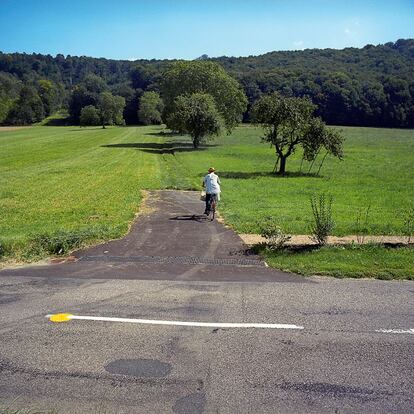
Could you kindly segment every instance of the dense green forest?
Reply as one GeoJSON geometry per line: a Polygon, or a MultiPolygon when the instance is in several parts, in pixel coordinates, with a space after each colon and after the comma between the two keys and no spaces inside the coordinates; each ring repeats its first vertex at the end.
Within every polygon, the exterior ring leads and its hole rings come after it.
{"type": "MultiPolygon", "coordinates": [[[[318,107],[318,113],[327,124],[396,127],[414,127],[414,39],[400,40],[377,46],[369,45],[362,48],[330,49],[309,49],[302,51],[271,52],[261,56],[208,58],[205,54],[198,59],[218,62],[232,76],[240,82],[248,99],[249,105],[243,119],[248,122],[250,106],[262,95],[276,90],[286,96],[309,96],[318,107]]],[[[142,60],[132,61],[72,56],[11,53],[0,53],[0,124],[28,124],[39,121],[61,108],[68,108],[72,122],[79,122],[81,110],[84,106],[95,105],[101,92],[110,92],[126,99],[123,114],[126,124],[139,124],[138,114],[140,98],[145,91],[159,92],[164,72],[172,61],[166,60],[142,60]]]]}

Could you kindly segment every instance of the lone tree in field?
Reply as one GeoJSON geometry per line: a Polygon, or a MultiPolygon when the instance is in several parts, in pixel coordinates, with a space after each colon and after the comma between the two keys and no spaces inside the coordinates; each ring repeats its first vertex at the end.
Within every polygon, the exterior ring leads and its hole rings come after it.
{"type": "Polygon", "coordinates": [[[151,92],[144,92],[140,100],[139,108],[138,113],[138,117],[139,121],[145,125],[156,124],[161,124],[162,122],[161,114],[164,106],[162,100],[157,92],[149,91],[151,92]]]}
{"type": "Polygon", "coordinates": [[[125,99],[120,96],[115,96],[108,92],[102,92],[99,96],[98,107],[98,111],[102,127],[105,128],[105,125],[123,125],[125,122],[123,118],[123,110],[125,106],[125,99]]]}
{"type": "Polygon", "coordinates": [[[216,107],[214,100],[210,94],[195,93],[191,95],[178,96],[174,101],[175,111],[172,115],[174,124],[178,131],[189,134],[192,139],[194,148],[197,149],[199,145],[211,136],[220,134],[223,122],[221,116],[216,107]]]}
{"type": "Polygon", "coordinates": [[[261,97],[255,104],[252,110],[252,117],[256,124],[260,124],[264,129],[264,134],[263,141],[271,144],[275,149],[276,157],[275,172],[279,164],[279,169],[276,173],[283,175],[286,171],[286,161],[289,156],[293,154],[298,146],[302,146],[304,152],[302,157],[308,161],[314,161],[322,148],[326,149],[325,160],[326,155],[330,154],[340,159],[343,157],[343,138],[338,131],[327,128],[320,118],[315,117],[314,114],[316,107],[308,98],[287,98],[282,96],[277,93],[261,97]]]}
{"type": "Polygon", "coordinates": [[[179,131],[182,124],[174,113],[177,109],[177,103],[176,98],[180,96],[189,96],[195,93],[207,94],[211,95],[217,110],[223,121],[223,125],[229,134],[240,121],[247,106],[247,99],[241,87],[237,81],[226,73],[226,72],[219,64],[208,61],[192,61],[188,62],[180,61],[171,64],[164,74],[161,89],[163,99],[165,105],[163,115],[163,119],[166,123],[167,127],[175,131],[179,131]]]}

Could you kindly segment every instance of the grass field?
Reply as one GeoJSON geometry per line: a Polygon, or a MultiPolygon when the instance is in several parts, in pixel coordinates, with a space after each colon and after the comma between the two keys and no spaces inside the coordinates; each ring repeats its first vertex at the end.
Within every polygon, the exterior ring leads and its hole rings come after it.
{"type": "MultiPolygon", "coordinates": [[[[211,163],[216,167],[223,183],[222,187],[223,193],[221,208],[227,222],[240,232],[247,233],[258,233],[257,221],[267,215],[274,215],[286,231],[295,234],[307,234],[311,211],[309,199],[313,193],[328,193],[334,197],[334,215],[337,225],[334,231],[335,235],[355,234],[357,210],[370,207],[368,234],[402,234],[402,211],[414,203],[414,131],[365,128],[343,128],[343,132],[346,137],[344,162],[331,158],[327,159],[321,172],[321,177],[299,175],[301,152],[288,159],[287,168],[291,175],[279,177],[270,174],[275,160],[273,152],[267,145],[260,143],[260,130],[250,127],[241,127],[232,136],[222,138],[221,145],[199,153],[183,151],[176,151],[176,176],[186,178],[175,178],[176,186],[197,186],[206,167],[211,163]]],[[[308,171],[306,164],[302,170],[308,171]]]]}
{"type": "Polygon", "coordinates": [[[30,129],[0,133],[0,139],[2,150],[0,161],[1,180],[0,193],[0,234],[4,244],[16,250],[25,245],[30,236],[64,229],[69,230],[89,228],[100,238],[116,237],[126,232],[129,223],[138,209],[142,188],[162,188],[162,158],[140,151],[104,146],[133,142],[155,141],[156,137],[144,135],[151,130],[132,128],[82,129],[74,127],[35,127],[30,129]]]}
{"type": "Polygon", "coordinates": [[[257,232],[259,219],[268,215],[274,215],[286,232],[306,235],[311,214],[309,199],[311,194],[325,192],[334,196],[335,235],[354,234],[357,210],[370,206],[369,234],[400,234],[402,230],[402,211],[414,203],[414,131],[364,128],[342,128],[346,137],[344,161],[327,159],[319,177],[298,174],[300,163],[300,151],[288,160],[287,169],[291,174],[285,177],[276,177],[271,174],[274,161],[273,151],[266,145],[260,143],[260,129],[241,125],[231,136],[225,136],[198,151],[193,150],[187,137],[165,135],[161,127],[88,128],[36,126],[32,128],[5,132],[0,132],[0,241],[10,256],[23,253],[34,236],[62,229],[69,231],[87,229],[89,240],[107,239],[120,236],[126,232],[129,224],[139,207],[142,189],[176,188],[181,189],[199,189],[202,178],[209,166],[215,166],[222,180],[223,195],[220,210],[227,223],[240,232],[257,232]]]}

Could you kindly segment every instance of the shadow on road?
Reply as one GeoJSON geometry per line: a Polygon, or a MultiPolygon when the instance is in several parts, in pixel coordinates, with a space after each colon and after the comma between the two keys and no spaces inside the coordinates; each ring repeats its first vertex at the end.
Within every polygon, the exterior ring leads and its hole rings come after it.
{"type": "Polygon", "coordinates": [[[174,217],[170,218],[170,220],[189,221],[195,221],[202,222],[207,221],[208,217],[205,215],[181,215],[174,217]]]}

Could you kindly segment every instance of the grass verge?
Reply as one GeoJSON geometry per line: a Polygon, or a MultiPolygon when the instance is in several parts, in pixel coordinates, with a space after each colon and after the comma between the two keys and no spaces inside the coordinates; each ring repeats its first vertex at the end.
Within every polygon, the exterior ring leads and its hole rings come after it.
{"type": "Polygon", "coordinates": [[[297,248],[286,247],[276,251],[271,251],[262,245],[255,248],[262,254],[269,266],[283,270],[308,276],[317,275],[331,276],[339,278],[374,278],[386,280],[395,279],[401,279],[414,280],[414,246],[398,247],[391,247],[375,244],[365,245],[333,246],[326,246],[319,248],[312,246],[297,248]]]}

